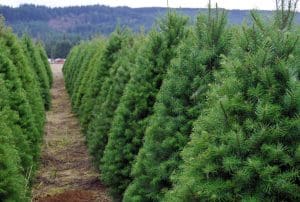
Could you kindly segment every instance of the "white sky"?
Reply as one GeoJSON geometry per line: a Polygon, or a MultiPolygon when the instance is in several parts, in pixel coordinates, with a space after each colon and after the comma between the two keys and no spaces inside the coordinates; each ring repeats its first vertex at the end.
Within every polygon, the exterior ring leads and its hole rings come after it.
{"type": "MultiPolygon", "coordinates": [[[[28,3],[39,5],[45,5],[53,7],[60,7],[74,5],[92,5],[97,4],[113,6],[118,6],[141,7],[150,7],[154,6],[165,7],[167,6],[167,0],[108,0],[0,0],[0,4],[5,5],[13,6],[15,7],[21,4],[28,3]]],[[[212,0],[212,3],[218,3],[219,7],[230,9],[260,9],[273,10],[275,7],[275,0],[212,0]]],[[[170,7],[179,7],[200,8],[207,7],[208,0],[169,0],[170,7]]]]}

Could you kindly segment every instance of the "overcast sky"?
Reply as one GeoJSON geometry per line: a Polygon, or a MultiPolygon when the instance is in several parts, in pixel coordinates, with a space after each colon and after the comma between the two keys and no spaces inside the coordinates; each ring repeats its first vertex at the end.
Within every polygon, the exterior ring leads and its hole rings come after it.
{"type": "MultiPolygon", "coordinates": [[[[0,0],[0,4],[5,5],[13,6],[15,7],[21,4],[28,3],[39,5],[45,5],[53,7],[60,7],[74,5],[92,5],[97,4],[113,6],[118,6],[141,7],[150,7],[154,6],[167,7],[167,0],[107,0],[0,0]]],[[[275,8],[275,0],[212,0],[212,3],[218,3],[219,7],[230,9],[262,9],[271,10],[275,8]]],[[[180,7],[201,8],[206,7],[208,3],[208,0],[169,0],[170,7],[180,7]]]]}

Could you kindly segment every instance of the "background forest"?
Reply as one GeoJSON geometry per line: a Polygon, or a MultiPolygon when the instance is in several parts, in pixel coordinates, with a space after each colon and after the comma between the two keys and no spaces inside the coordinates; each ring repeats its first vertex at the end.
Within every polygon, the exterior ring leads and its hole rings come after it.
{"type": "MultiPolygon", "coordinates": [[[[31,36],[36,39],[42,40],[45,44],[48,56],[54,58],[65,58],[71,47],[76,44],[81,40],[85,40],[98,35],[108,35],[115,30],[116,25],[123,27],[128,27],[138,33],[140,30],[149,31],[154,24],[157,18],[164,16],[167,10],[166,8],[159,8],[155,7],[151,8],[110,7],[97,5],[93,6],[80,6],[57,8],[51,8],[43,6],[25,5],[15,8],[4,6],[0,6],[0,14],[4,16],[8,25],[10,25],[20,37],[25,31],[31,36]]],[[[245,20],[249,19],[250,10],[228,10],[228,24],[240,24],[245,20]]],[[[197,9],[181,8],[176,10],[181,13],[190,17],[190,22],[195,21],[198,13],[202,13],[207,11],[207,9],[197,9]]],[[[272,15],[270,11],[258,11],[264,16],[268,16],[272,15]]],[[[300,23],[300,15],[296,14],[295,22],[300,23]]]]}

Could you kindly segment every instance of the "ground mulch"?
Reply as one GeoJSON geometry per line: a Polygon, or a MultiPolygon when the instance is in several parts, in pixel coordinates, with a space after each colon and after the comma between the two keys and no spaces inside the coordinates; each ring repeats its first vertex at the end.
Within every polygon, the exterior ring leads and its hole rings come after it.
{"type": "Polygon", "coordinates": [[[85,138],[81,132],[79,123],[77,118],[72,112],[70,100],[66,91],[62,71],[62,64],[53,64],[52,68],[54,79],[53,87],[51,91],[52,97],[52,105],[51,109],[47,114],[47,120],[45,129],[44,142],[42,149],[41,162],[40,168],[37,174],[32,193],[33,197],[31,201],[46,202],[110,202],[111,200],[108,195],[104,186],[99,179],[99,175],[92,164],[87,149],[85,142],[85,138]]]}

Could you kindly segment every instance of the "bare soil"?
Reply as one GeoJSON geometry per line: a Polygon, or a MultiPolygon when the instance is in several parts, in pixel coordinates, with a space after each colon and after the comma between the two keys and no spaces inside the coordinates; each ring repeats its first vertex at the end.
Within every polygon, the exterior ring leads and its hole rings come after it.
{"type": "Polygon", "coordinates": [[[53,87],[51,91],[52,97],[52,105],[51,109],[47,114],[47,119],[44,138],[44,144],[42,150],[41,163],[33,189],[33,197],[32,201],[45,202],[109,202],[111,201],[107,194],[105,187],[101,183],[98,178],[98,173],[94,168],[89,157],[85,143],[85,138],[81,132],[78,120],[72,112],[69,98],[65,88],[61,64],[53,64],[52,68],[54,79],[53,87]]]}

